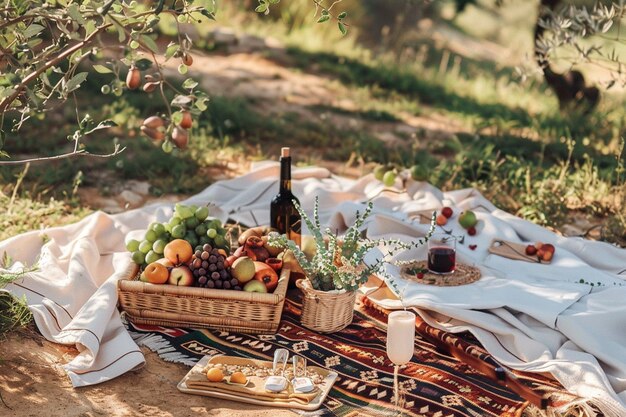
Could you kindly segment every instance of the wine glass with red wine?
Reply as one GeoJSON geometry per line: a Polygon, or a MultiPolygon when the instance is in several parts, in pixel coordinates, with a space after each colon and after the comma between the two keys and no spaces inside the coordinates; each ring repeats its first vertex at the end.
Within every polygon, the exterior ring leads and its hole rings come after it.
{"type": "Polygon", "coordinates": [[[436,233],[428,240],[428,268],[430,272],[437,274],[448,274],[455,271],[456,263],[456,237],[448,234],[440,233],[436,233]]]}

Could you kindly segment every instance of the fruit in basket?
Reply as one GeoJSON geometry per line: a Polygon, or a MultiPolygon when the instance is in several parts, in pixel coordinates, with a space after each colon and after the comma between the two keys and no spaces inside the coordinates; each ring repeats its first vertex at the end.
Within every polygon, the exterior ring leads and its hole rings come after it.
{"type": "Polygon", "coordinates": [[[166,267],[158,262],[152,262],[144,269],[143,274],[147,282],[155,284],[163,284],[167,282],[170,276],[166,267]]]}
{"type": "Polygon", "coordinates": [[[138,265],[142,265],[145,261],[145,254],[142,252],[138,250],[134,252],[133,252],[131,256],[133,262],[137,264],[138,265]]]}
{"type": "Polygon", "coordinates": [[[156,262],[161,264],[167,268],[172,268],[175,266],[172,262],[165,258],[162,258],[156,261],[156,262]]]}
{"type": "Polygon", "coordinates": [[[151,250],[146,254],[145,259],[145,263],[151,264],[151,263],[155,262],[162,257],[160,256],[162,255],[158,254],[152,250],[151,250]]]}
{"type": "Polygon", "coordinates": [[[478,222],[475,213],[470,210],[468,210],[461,213],[458,220],[460,224],[463,228],[468,229],[472,227],[475,227],[478,222]]]}
{"type": "Polygon", "coordinates": [[[245,284],[243,288],[244,291],[249,292],[267,293],[268,292],[267,288],[263,283],[263,282],[255,280],[252,280],[245,284]]]}
{"type": "Polygon", "coordinates": [[[268,251],[269,255],[269,256],[274,258],[278,256],[284,249],[285,248],[269,245],[269,236],[266,235],[261,237],[263,241],[263,247],[268,251]]]}
{"type": "Polygon", "coordinates": [[[246,256],[242,256],[235,261],[234,262],[231,267],[231,275],[239,281],[239,283],[244,284],[251,280],[255,277],[256,270],[254,262],[252,259],[246,256]]]}
{"type": "Polygon", "coordinates": [[[130,239],[126,244],[126,249],[130,252],[134,252],[138,250],[140,243],[139,241],[135,239],[130,239]]]}
{"type": "Polygon", "coordinates": [[[189,268],[189,267],[183,265],[172,268],[169,275],[168,283],[172,285],[183,286],[192,286],[194,283],[194,278],[193,274],[189,268]]]}
{"type": "Polygon", "coordinates": [[[281,270],[282,268],[282,260],[277,258],[268,258],[265,263],[277,272],[281,270]]]}
{"type": "Polygon", "coordinates": [[[279,278],[275,270],[268,265],[262,262],[254,262],[256,272],[255,273],[254,279],[263,283],[267,289],[268,292],[272,292],[276,289],[278,282],[279,278]]]}
{"type": "Polygon", "coordinates": [[[209,381],[214,382],[220,382],[224,379],[224,375],[222,370],[219,368],[214,367],[210,369],[209,369],[206,374],[209,381]]]}
{"type": "Polygon", "coordinates": [[[188,241],[181,239],[175,239],[167,244],[164,249],[164,257],[166,258],[176,265],[189,262],[191,259],[193,254],[193,250],[191,245],[188,241]]]}
{"type": "Polygon", "coordinates": [[[193,255],[190,264],[190,268],[195,279],[196,285],[200,287],[224,289],[241,289],[238,278],[232,276],[228,269],[225,255],[226,251],[212,247],[210,244],[206,244],[201,248],[197,249],[193,255]]]}

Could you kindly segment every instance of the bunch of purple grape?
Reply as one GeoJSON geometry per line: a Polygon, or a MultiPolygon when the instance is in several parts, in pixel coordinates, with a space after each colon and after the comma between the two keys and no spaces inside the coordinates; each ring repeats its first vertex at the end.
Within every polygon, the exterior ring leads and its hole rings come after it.
{"type": "Polygon", "coordinates": [[[242,290],[241,286],[236,278],[231,277],[230,273],[225,265],[225,257],[219,253],[218,249],[213,247],[209,244],[204,244],[201,249],[197,249],[193,256],[190,264],[190,268],[195,278],[197,287],[242,290]]]}

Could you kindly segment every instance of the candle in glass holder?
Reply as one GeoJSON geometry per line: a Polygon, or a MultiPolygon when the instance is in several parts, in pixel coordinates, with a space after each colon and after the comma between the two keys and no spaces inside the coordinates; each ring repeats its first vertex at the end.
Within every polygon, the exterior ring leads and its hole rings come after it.
{"type": "Polygon", "coordinates": [[[392,362],[397,365],[401,365],[410,361],[414,352],[415,324],[415,314],[408,311],[394,311],[389,314],[387,328],[387,355],[392,362]]]}

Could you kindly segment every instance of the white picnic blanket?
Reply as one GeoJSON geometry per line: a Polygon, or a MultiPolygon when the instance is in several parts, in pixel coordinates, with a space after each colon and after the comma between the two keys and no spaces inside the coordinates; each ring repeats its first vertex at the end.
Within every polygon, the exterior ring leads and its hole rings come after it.
{"type": "MultiPolygon", "coordinates": [[[[339,231],[352,222],[356,208],[362,211],[366,201],[373,200],[375,209],[366,226],[369,237],[393,236],[404,239],[414,239],[425,234],[429,227],[414,220],[415,213],[450,205],[457,213],[468,208],[476,211],[480,220],[478,236],[466,236],[464,245],[458,245],[457,261],[479,266],[483,275],[478,282],[460,287],[432,287],[402,280],[394,267],[388,268],[403,293],[403,304],[417,307],[429,324],[453,332],[470,330],[499,362],[516,369],[537,372],[550,372],[571,392],[594,401],[609,416],[626,416],[626,251],[604,243],[562,237],[498,209],[476,191],[468,189],[444,193],[426,183],[409,181],[404,192],[399,181],[393,189],[386,188],[371,175],[355,180],[335,176],[323,168],[294,168],[293,189],[305,208],[311,209],[316,195],[320,197],[321,220],[339,231]],[[493,237],[520,242],[540,241],[555,244],[557,255],[549,266],[507,259],[488,253],[487,249],[493,237]],[[580,279],[597,285],[580,284],[580,279]]],[[[8,289],[18,296],[26,296],[38,327],[45,337],[56,342],[77,345],[81,353],[65,367],[75,387],[106,381],[144,363],[143,355],[122,326],[116,307],[116,280],[129,274],[130,258],[124,247],[126,233],[145,229],[151,221],[169,219],[173,208],[165,205],[153,205],[113,216],[98,212],[73,225],[28,233],[0,242],[0,255],[5,251],[18,261],[12,268],[14,272],[38,260],[38,271],[28,273],[8,289]]],[[[251,226],[269,222],[269,200],[277,192],[279,167],[274,161],[255,164],[249,174],[230,180],[217,182],[185,202],[191,204],[214,203],[211,214],[224,220],[230,218],[251,226]]],[[[376,299],[385,308],[401,308],[399,300],[376,299]]],[[[447,225],[456,235],[464,232],[453,220],[447,225]]],[[[425,247],[404,256],[425,258],[425,247]]]]}

